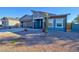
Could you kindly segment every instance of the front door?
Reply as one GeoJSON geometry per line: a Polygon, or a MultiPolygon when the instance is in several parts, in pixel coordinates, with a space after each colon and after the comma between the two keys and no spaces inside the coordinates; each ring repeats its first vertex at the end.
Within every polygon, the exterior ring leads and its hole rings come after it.
{"type": "Polygon", "coordinates": [[[43,19],[35,19],[34,26],[35,29],[41,29],[43,26],[43,19]]]}

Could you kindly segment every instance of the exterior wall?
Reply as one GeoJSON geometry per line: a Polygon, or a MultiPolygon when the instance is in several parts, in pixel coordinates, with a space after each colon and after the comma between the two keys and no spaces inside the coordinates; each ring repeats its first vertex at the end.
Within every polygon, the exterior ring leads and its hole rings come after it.
{"type": "Polygon", "coordinates": [[[57,18],[53,19],[50,19],[54,21],[52,22],[53,24],[53,25],[48,27],[48,29],[50,32],[53,31],[66,31],[66,27],[65,29],[66,25],[65,22],[67,21],[63,18],[57,18]],[[59,27],[57,25],[57,21],[59,21],[59,23],[63,26],[59,27]],[[56,19],[57,19],[57,20],[56,21],[56,19]],[[61,22],[60,23],[60,21],[61,21],[61,22]]]}
{"type": "Polygon", "coordinates": [[[56,31],[65,31],[65,29],[61,28],[50,28],[49,26],[48,30],[49,32],[56,31]]]}
{"type": "Polygon", "coordinates": [[[33,18],[38,18],[41,17],[39,18],[44,17],[44,13],[37,12],[33,12],[33,18]]]}
{"type": "Polygon", "coordinates": [[[24,15],[24,16],[20,18],[20,24],[21,22],[20,26],[24,28],[32,28],[33,26],[33,20],[32,15],[24,15]]]}
{"type": "Polygon", "coordinates": [[[72,28],[71,31],[74,32],[79,32],[79,24],[72,24],[72,28]]]}
{"type": "Polygon", "coordinates": [[[9,21],[8,20],[9,24],[9,27],[13,28],[17,28],[20,27],[20,22],[17,20],[8,19],[9,21]]]}
{"type": "Polygon", "coordinates": [[[33,22],[24,22],[20,25],[24,28],[32,28],[33,26],[33,22]]]}

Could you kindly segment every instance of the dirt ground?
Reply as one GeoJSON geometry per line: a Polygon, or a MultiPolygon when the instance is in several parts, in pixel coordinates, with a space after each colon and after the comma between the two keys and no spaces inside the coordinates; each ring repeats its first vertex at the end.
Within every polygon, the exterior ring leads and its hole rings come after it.
{"type": "Polygon", "coordinates": [[[3,52],[78,52],[79,50],[79,42],[76,42],[68,41],[59,40],[55,42],[50,44],[42,44],[28,45],[18,45],[10,43],[5,44],[1,44],[0,47],[0,51],[3,52]]]}
{"type": "Polygon", "coordinates": [[[18,41],[9,40],[8,42],[7,39],[0,43],[0,51],[3,52],[78,52],[79,50],[79,33],[71,32],[73,33],[69,32],[54,32],[50,34],[49,33],[47,37],[45,36],[41,33],[35,32],[37,33],[29,32],[20,32],[16,33],[8,33],[7,35],[7,33],[2,36],[1,35],[3,34],[0,34],[1,39],[3,37],[7,38],[5,37],[8,37],[8,40],[10,36],[10,38],[13,37],[19,37],[16,39],[14,39],[18,41]]]}

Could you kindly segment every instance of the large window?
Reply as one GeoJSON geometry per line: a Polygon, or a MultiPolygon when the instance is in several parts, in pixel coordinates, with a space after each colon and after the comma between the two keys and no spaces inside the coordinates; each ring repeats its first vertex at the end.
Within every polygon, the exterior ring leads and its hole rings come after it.
{"type": "Polygon", "coordinates": [[[55,23],[56,28],[63,28],[63,18],[59,18],[57,19],[56,20],[56,25],[55,23]]]}

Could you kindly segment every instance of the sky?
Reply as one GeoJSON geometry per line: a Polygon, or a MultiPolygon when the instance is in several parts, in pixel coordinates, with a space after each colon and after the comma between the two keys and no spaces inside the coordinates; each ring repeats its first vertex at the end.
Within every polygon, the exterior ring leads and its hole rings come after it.
{"type": "Polygon", "coordinates": [[[30,14],[32,14],[31,10],[42,11],[43,11],[56,14],[65,14],[70,13],[70,14],[67,19],[68,22],[71,22],[76,16],[77,18],[77,16],[79,13],[79,8],[77,7],[0,7],[0,18],[5,17],[19,17],[19,18],[25,15],[26,14],[32,15],[30,14]]]}

